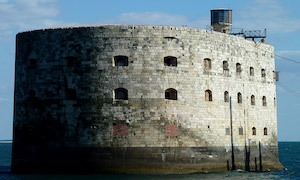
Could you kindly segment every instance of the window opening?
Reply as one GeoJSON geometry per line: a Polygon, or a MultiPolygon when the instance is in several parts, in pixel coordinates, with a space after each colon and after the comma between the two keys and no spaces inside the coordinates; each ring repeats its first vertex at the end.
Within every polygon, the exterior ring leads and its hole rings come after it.
{"type": "Polygon", "coordinates": [[[210,90],[206,90],[205,93],[205,101],[212,101],[212,92],[210,90]]]}
{"type": "Polygon", "coordinates": [[[34,90],[29,90],[28,95],[29,100],[30,99],[34,99],[36,96],[36,94],[34,90]]]}
{"type": "Polygon", "coordinates": [[[75,66],[77,58],[73,56],[69,56],[65,57],[65,58],[67,66],[72,67],[70,66],[75,66]]]}
{"type": "Polygon", "coordinates": [[[229,102],[229,94],[226,90],[224,93],[224,102],[229,102]]]}
{"type": "Polygon", "coordinates": [[[207,58],[205,58],[204,61],[204,69],[206,70],[210,70],[211,68],[211,59],[207,58]]]}
{"type": "Polygon", "coordinates": [[[266,126],[264,129],[264,135],[268,135],[266,126]]]}
{"type": "Polygon", "coordinates": [[[239,135],[243,135],[243,127],[240,126],[239,129],[239,135]]]}
{"type": "Polygon", "coordinates": [[[175,66],[176,68],[177,64],[177,58],[172,56],[166,56],[168,57],[164,57],[164,65],[167,66],[175,66]]]}
{"type": "Polygon", "coordinates": [[[262,102],[263,106],[267,106],[266,97],[264,95],[262,98],[262,102]]]}
{"type": "Polygon", "coordinates": [[[74,89],[67,88],[66,91],[66,99],[69,100],[76,100],[76,90],[74,89]]]}
{"type": "Polygon", "coordinates": [[[252,129],[252,135],[256,135],[256,128],[254,126],[252,129]]]}
{"type": "Polygon", "coordinates": [[[124,100],[128,100],[128,90],[123,88],[118,88],[114,90],[115,92],[115,99],[124,100]]]}
{"type": "Polygon", "coordinates": [[[229,66],[227,61],[223,61],[223,69],[224,71],[228,71],[229,70],[229,66]]]}
{"type": "Polygon", "coordinates": [[[263,79],[264,77],[265,79],[266,75],[265,69],[261,69],[261,75],[263,79]]]}
{"type": "Polygon", "coordinates": [[[241,72],[242,71],[241,66],[241,65],[242,64],[238,63],[236,65],[236,72],[239,76],[241,72]]]}
{"type": "Polygon", "coordinates": [[[225,130],[226,131],[226,135],[230,135],[230,129],[228,125],[225,130]]]}
{"type": "Polygon", "coordinates": [[[165,91],[165,99],[173,100],[177,100],[177,91],[175,89],[171,88],[170,88],[166,90],[165,91]]]}
{"type": "Polygon", "coordinates": [[[28,60],[29,64],[29,68],[36,68],[37,60],[37,59],[32,58],[28,60]]]}
{"type": "Polygon", "coordinates": [[[254,68],[252,67],[250,67],[250,76],[254,76],[254,68]]]}
{"type": "Polygon", "coordinates": [[[253,94],[251,97],[251,105],[255,105],[255,96],[253,94]]]}
{"type": "Polygon", "coordinates": [[[239,92],[237,95],[237,97],[238,103],[242,103],[242,94],[239,92]]]}
{"type": "Polygon", "coordinates": [[[115,66],[128,66],[128,57],[126,56],[115,56],[114,59],[115,66]]]}

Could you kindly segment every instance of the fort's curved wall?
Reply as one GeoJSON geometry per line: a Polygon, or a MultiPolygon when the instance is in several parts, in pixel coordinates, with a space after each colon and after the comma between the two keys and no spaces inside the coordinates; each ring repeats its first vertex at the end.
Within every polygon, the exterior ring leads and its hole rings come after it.
{"type": "Polygon", "coordinates": [[[185,27],[126,25],[100,25],[95,26],[51,29],[20,33],[17,36],[13,156],[12,171],[78,171],[116,172],[149,173],[162,173],[212,171],[231,169],[232,162],[231,143],[231,136],[226,134],[226,128],[230,126],[230,117],[229,102],[224,102],[224,92],[228,91],[232,99],[233,142],[236,168],[255,170],[255,164],[257,169],[270,169],[282,167],[278,161],[277,138],[276,94],[273,73],[275,69],[273,46],[246,40],[242,38],[221,33],[185,27]],[[128,90],[128,100],[118,100],[114,98],[114,90],[120,87],[128,90]],[[128,57],[128,66],[114,66],[114,56],[122,55],[128,57]],[[165,91],[169,87],[177,90],[177,100],[165,100],[165,91]],[[177,57],[177,67],[163,65],[165,56],[177,57]],[[211,69],[205,71],[203,61],[206,57],[211,59],[211,69]],[[205,90],[212,91],[212,101],[205,101],[205,90]],[[229,72],[223,70],[223,60],[229,63],[229,72]],[[240,63],[242,68],[240,75],[236,73],[236,63],[240,63]],[[242,95],[242,103],[237,103],[237,95],[240,91],[242,95]],[[254,67],[254,76],[249,75],[249,67],[254,67]],[[266,96],[267,106],[262,105],[262,96],[266,96]],[[251,95],[255,95],[255,105],[251,105],[251,95]],[[266,77],[261,78],[261,69],[265,69],[266,77]],[[252,135],[252,127],[256,127],[256,135],[252,135]],[[243,127],[243,135],[239,134],[239,127],[243,127]],[[268,132],[264,135],[265,126],[268,132]]]}

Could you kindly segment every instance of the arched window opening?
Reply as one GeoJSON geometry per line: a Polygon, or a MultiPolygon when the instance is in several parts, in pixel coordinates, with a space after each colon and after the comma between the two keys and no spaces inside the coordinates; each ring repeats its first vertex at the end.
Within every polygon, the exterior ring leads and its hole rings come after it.
{"type": "Polygon", "coordinates": [[[242,103],[242,94],[239,92],[237,95],[237,97],[238,103],[242,103]]]}
{"type": "Polygon", "coordinates": [[[115,99],[124,100],[128,100],[128,90],[123,88],[118,88],[114,90],[115,92],[115,99]]]}
{"type": "Polygon", "coordinates": [[[239,135],[243,135],[243,127],[240,126],[239,129],[239,135]]]}
{"type": "Polygon", "coordinates": [[[165,91],[165,99],[173,100],[177,100],[177,91],[175,89],[171,88],[170,88],[166,90],[165,91]]]}
{"type": "Polygon", "coordinates": [[[253,94],[251,97],[251,105],[255,105],[255,96],[253,94]]]}
{"type": "Polygon", "coordinates": [[[114,62],[115,66],[128,66],[128,57],[127,56],[123,56],[119,55],[121,56],[114,56],[114,62]]]}
{"type": "Polygon", "coordinates": [[[210,90],[206,90],[205,93],[205,101],[212,101],[212,92],[210,90]]]}
{"type": "Polygon", "coordinates": [[[36,96],[36,94],[34,90],[29,90],[28,95],[28,99],[34,99],[36,96]]]}
{"type": "Polygon", "coordinates": [[[256,128],[254,126],[252,129],[252,135],[256,135],[256,128]]]}
{"type": "Polygon", "coordinates": [[[263,79],[264,77],[265,79],[266,75],[265,69],[261,69],[261,75],[263,79]]]}
{"type": "Polygon", "coordinates": [[[241,65],[242,64],[238,63],[236,65],[236,72],[238,75],[242,72],[241,65]]]}
{"type": "Polygon", "coordinates": [[[177,58],[172,56],[166,56],[168,57],[164,57],[164,65],[167,66],[175,66],[176,68],[177,64],[177,58]]]}
{"type": "Polygon", "coordinates": [[[266,126],[264,129],[264,135],[268,135],[266,126]]]}
{"type": "Polygon", "coordinates": [[[29,68],[36,68],[37,60],[38,59],[30,58],[28,61],[29,64],[28,65],[29,68]]]}
{"type": "Polygon", "coordinates": [[[76,100],[76,90],[74,89],[67,88],[66,91],[66,99],[69,100],[76,100]]]}
{"type": "Polygon", "coordinates": [[[229,66],[227,61],[223,61],[223,69],[224,71],[228,71],[229,70],[229,66]]]}
{"type": "Polygon", "coordinates": [[[266,97],[264,95],[262,98],[262,102],[263,106],[267,106],[266,97]]]}
{"type": "Polygon", "coordinates": [[[211,68],[211,59],[207,58],[205,58],[204,61],[204,69],[206,70],[210,70],[211,68]]]}
{"type": "Polygon", "coordinates": [[[250,67],[250,76],[254,76],[254,68],[252,67],[250,67]]]}
{"type": "Polygon", "coordinates": [[[274,98],[274,106],[276,106],[276,98],[274,98]]]}
{"type": "Polygon", "coordinates": [[[230,129],[228,125],[225,130],[226,135],[230,135],[230,129]]]}
{"type": "Polygon", "coordinates": [[[68,56],[64,58],[66,61],[67,66],[72,67],[70,66],[75,66],[77,61],[77,58],[73,56],[68,56]]]}
{"type": "Polygon", "coordinates": [[[224,93],[224,102],[229,102],[229,94],[226,90],[224,93]]]}

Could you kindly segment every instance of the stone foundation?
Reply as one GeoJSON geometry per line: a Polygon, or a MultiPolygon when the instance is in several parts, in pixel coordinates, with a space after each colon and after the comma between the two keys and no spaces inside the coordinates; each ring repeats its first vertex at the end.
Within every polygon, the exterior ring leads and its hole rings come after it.
{"type": "MultiPolygon", "coordinates": [[[[14,159],[12,169],[16,172],[44,172],[51,173],[58,172],[87,173],[141,173],[145,174],[150,173],[165,173],[169,174],[207,172],[224,171],[232,170],[232,160],[230,147],[190,147],[186,148],[182,147],[158,147],[144,148],[126,147],[122,148],[102,147],[60,147],[60,148],[37,146],[22,148],[14,146],[19,152],[14,151],[14,159]]],[[[259,147],[247,147],[247,153],[250,149],[249,161],[247,161],[245,147],[234,147],[235,164],[236,168],[245,170],[248,164],[250,171],[264,171],[276,169],[283,169],[283,167],[278,161],[277,147],[262,147],[261,152],[261,159],[260,161],[259,147]]]]}

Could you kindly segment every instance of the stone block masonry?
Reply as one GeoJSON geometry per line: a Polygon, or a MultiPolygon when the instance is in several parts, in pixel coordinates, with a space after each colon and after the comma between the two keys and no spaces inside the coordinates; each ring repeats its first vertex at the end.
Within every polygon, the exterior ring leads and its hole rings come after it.
{"type": "Polygon", "coordinates": [[[14,117],[14,129],[12,171],[17,172],[107,172],[130,173],[185,173],[215,171],[223,171],[231,168],[231,149],[229,98],[232,97],[232,133],[236,167],[240,169],[254,170],[261,165],[263,170],[283,168],[278,159],[277,134],[276,95],[274,77],[275,66],[274,61],[274,50],[271,45],[250,41],[239,37],[221,33],[186,27],[138,25],[94,25],[96,26],[68,27],[22,32],[17,35],[14,117]]]}

